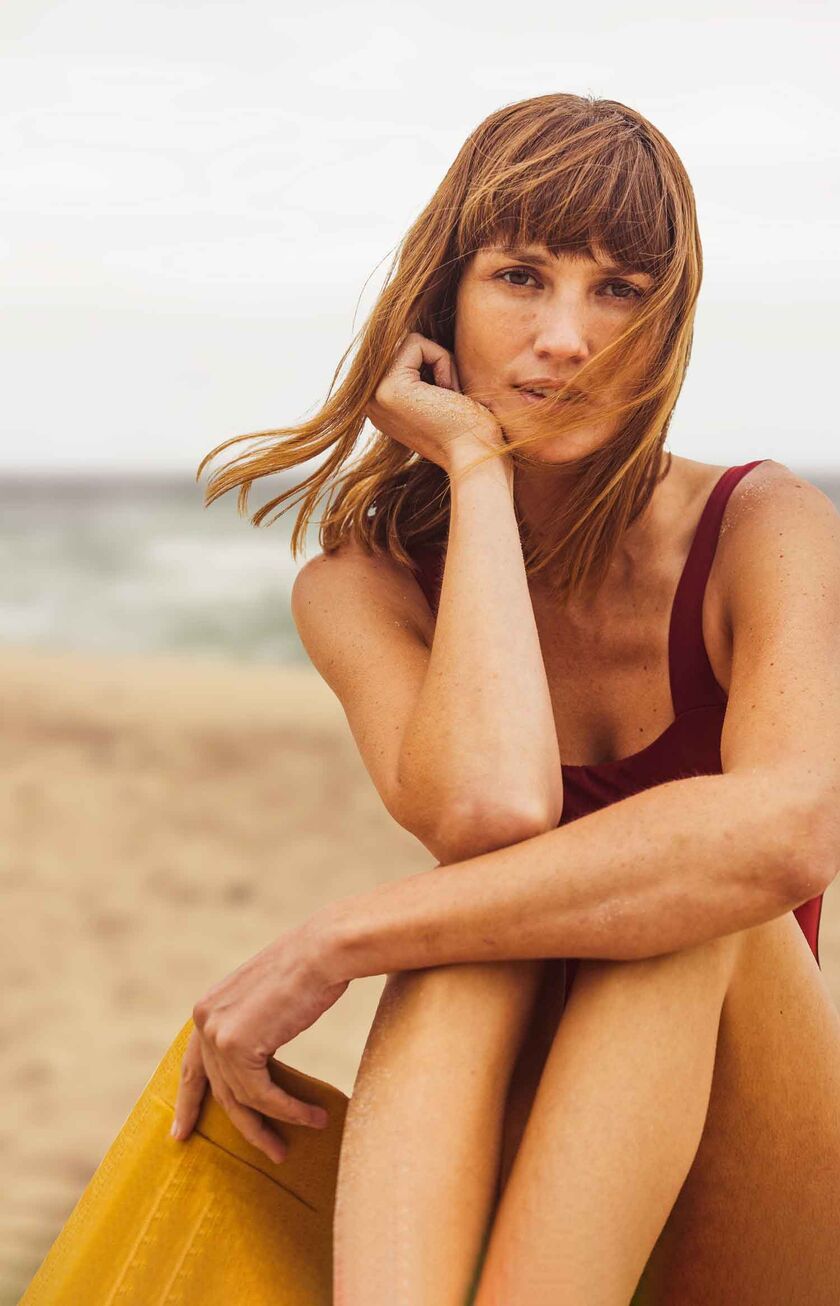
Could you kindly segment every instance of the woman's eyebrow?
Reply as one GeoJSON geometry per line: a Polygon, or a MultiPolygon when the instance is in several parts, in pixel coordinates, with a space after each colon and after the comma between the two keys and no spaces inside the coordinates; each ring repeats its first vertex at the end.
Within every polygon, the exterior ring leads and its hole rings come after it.
{"type": "MultiPolygon", "coordinates": [[[[557,257],[547,257],[538,250],[532,247],[493,247],[493,253],[503,256],[522,259],[537,265],[548,267],[556,266],[559,261],[557,257]]],[[[639,269],[626,265],[598,263],[594,270],[596,275],[648,275],[639,269]]]]}

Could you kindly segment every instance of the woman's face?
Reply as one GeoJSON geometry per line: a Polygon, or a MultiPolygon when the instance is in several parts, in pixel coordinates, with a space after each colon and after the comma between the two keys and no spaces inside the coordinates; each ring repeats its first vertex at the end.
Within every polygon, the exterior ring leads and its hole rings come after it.
{"type": "MultiPolygon", "coordinates": [[[[459,284],[455,311],[454,356],[462,390],[495,411],[494,397],[485,397],[494,390],[505,403],[531,403],[522,390],[527,384],[547,386],[573,381],[578,370],[627,326],[639,309],[642,293],[650,289],[653,281],[646,273],[613,269],[604,251],[597,251],[597,261],[586,255],[553,254],[544,246],[530,245],[514,254],[493,248],[482,249],[468,262],[459,284]]],[[[608,442],[622,419],[598,417],[599,405],[614,394],[587,397],[587,407],[592,407],[592,421],[574,431],[528,446],[527,457],[557,464],[582,457],[608,442]]]]}

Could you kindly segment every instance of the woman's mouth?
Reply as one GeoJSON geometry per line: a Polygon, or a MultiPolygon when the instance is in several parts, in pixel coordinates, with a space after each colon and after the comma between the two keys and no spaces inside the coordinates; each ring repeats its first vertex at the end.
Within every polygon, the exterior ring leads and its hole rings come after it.
{"type": "MultiPolygon", "coordinates": [[[[536,391],[525,387],[517,387],[520,393],[530,402],[538,402],[546,398],[551,392],[536,391]]],[[[563,398],[566,399],[568,396],[564,394],[563,398]]]]}

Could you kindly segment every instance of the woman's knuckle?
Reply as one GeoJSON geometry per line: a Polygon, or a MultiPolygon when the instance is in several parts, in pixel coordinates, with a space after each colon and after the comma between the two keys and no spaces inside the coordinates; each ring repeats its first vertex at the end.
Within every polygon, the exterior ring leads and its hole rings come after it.
{"type": "Polygon", "coordinates": [[[252,1091],[249,1095],[249,1105],[255,1109],[265,1114],[271,1112],[277,1105],[276,1100],[270,1092],[264,1089],[258,1089],[252,1091]]]}

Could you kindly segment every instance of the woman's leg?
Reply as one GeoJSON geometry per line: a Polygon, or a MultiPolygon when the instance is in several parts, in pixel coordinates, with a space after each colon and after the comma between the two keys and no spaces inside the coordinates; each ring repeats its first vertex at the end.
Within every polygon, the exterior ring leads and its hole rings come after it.
{"type": "Polygon", "coordinates": [[[666,956],[628,962],[582,961],[541,1077],[531,1112],[496,1213],[474,1306],[627,1306],[693,1161],[704,1126],[713,1073],[721,1007],[745,936],[736,934],[666,956]]]}
{"type": "Polygon", "coordinates": [[[718,1051],[707,1120],[697,1155],[644,1274],[644,1286],[653,1302],[686,1306],[799,1306],[836,1306],[840,1298],[840,1240],[837,1235],[840,1209],[840,1015],[795,916],[791,912],[745,934],[745,943],[723,1005],[718,1051]]]}
{"type": "Polygon", "coordinates": [[[544,962],[531,960],[438,967],[389,975],[368,1039],[346,1116],[338,1174],[334,1228],[334,1304],[340,1306],[464,1306],[497,1194],[502,1127],[509,1076],[525,1033],[544,962]]]}

